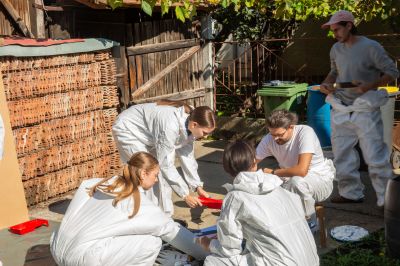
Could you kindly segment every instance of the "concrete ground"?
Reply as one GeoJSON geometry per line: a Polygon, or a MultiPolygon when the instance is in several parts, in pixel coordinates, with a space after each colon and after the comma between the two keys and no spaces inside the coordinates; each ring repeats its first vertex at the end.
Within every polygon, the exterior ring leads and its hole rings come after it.
{"type": "MultiPolygon", "coordinates": [[[[54,199],[30,209],[29,213],[32,218],[39,218],[48,219],[50,223],[50,227],[43,227],[39,228],[33,232],[21,236],[12,234],[6,229],[0,231],[0,261],[2,261],[4,266],[17,266],[21,265],[36,266],[56,265],[52,259],[48,245],[51,233],[54,230],[58,227],[74,193],[70,193],[61,197],[54,199]]],[[[326,215],[326,221],[328,232],[332,227],[349,224],[361,226],[372,232],[384,227],[383,226],[383,211],[376,208],[375,203],[376,199],[369,179],[366,172],[362,172],[362,179],[366,187],[366,199],[364,203],[360,204],[333,204],[328,201],[324,203],[326,215]]],[[[205,183],[205,188],[213,197],[222,199],[226,193],[221,186],[227,182],[231,182],[231,178],[224,172],[221,161],[223,151],[226,141],[203,141],[197,143],[195,152],[199,165],[199,173],[205,183]]],[[[174,200],[176,207],[174,217],[186,220],[190,228],[197,229],[207,227],[215,224],[219,214],[218,211],[204,208],[192,209],[187,208],[184,202],[174,195],[174,200]]],[[[319,248],[319,253],[322,254],[338,246],[340,244],[328,237],[328,245],[326,249],[319,248]]],[[[276,166],[276,163],[272,158],[264,161],[261,167],[276,166]]],[[[331,158],[331,153],[326,150],[326,156],[331,158]]],[[[316,242],[319,246],[318,234],[316,236],[316,242]]],[[[337,195],[336,186],[333,195],[337,195]]]]}

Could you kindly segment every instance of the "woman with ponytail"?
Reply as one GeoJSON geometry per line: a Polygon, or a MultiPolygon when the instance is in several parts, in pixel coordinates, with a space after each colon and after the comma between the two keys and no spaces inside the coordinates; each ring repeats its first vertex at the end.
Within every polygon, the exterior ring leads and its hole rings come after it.
{"type": "Polygon", "coordinates": [[[68,208],[59,228],[53,234],[50,241],[51,252],[58,265],[75,266],[107,265],[111,266],[130,265],[153,265],[160,250],[162,241],[169,242],[177,248],[198,259],[204,258],[206,254],[193,241],[194,237],[188,230],[176,223],[157,206],[145,196],[145,191],[151,189],[156,182],[159,171],[158,161],[151,154],[144,152],[139,152],[132,155],[123,170],[123,175],[104,179],[90,179],[82,182],[68,208]]]}
{"type": "Polygon", "coordinates": [[[189,194],[191,190],[197,192],[199,196],[208,197],[208,193],[203,189],[203,185],[197,171],[198,165],[194,157],[193,147],[194,140],[202,138],[213,132],[216,125],[214,112],[208,106],[201,106],[193,109],[188,105],[179,101],[162,100],[155,103],[151,103],[135,105],[124,111],[118,116],[113,126],[113,135],[117,145],[122,161],[127,162],[128,158],[134,153],[140,151],[150,152],[157,158],[160,163],[159,183],[154,189],[148,193],[155,203],[159,205],[164,212],[171,216],[173,213],[172,190],[186,202],[190,208],[201,206],[199,199],[189,194]],[[180,161],[184,177],[180,175],[175,166],[175,154],[180,161]]]}

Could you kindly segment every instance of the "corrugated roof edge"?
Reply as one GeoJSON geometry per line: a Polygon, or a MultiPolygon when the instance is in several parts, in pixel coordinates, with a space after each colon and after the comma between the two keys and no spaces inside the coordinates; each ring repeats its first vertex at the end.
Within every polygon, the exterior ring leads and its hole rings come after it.
{"type": "Polygon", "coordinates": [[[67,43],[48,46],[40,47],[27,46],[13,45],[9,45],[0,47],[0,56],[27,57],[45,56],[49,56],[71,54],[90,52],[110,49],[115,46],[119,46],[120,44],[114,41],[102,38],[88,38],[83,42],[67,43]]]}

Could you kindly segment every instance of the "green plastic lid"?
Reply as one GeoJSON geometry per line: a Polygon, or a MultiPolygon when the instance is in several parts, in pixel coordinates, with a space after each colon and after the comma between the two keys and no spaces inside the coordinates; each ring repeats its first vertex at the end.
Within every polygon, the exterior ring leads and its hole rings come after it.
{"type": "Polygon", "coordinates": [[[289,97],[295,94],[302,92],[307,91],[308,84],[306,83],[295,83],[291,84],[285,84],[274,86],[264,86],[257,90],[257,94],[261,96],[280,96],[289,97]]]}

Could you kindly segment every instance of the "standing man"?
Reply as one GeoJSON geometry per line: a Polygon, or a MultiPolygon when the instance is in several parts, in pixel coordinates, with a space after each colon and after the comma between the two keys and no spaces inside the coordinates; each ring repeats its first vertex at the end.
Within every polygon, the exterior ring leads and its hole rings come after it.
{"type": "Polygon", "coordinates": [[[355,146],[359,142],[363,155],[368,166],[369,174],[376,193],[378,207],[383,207],[386,186],[388,179],[392,177],[392,168],[389,161],[389,151],[383,140],[383,125],[381,117],[380,106],[384,105],[388,100],[386,91],[377,91],[378,86],[385,86],[398,77],[399,73],[396,66],[379,43],[363,36],[357,35],[357,30],[354,24],[354,16],[350,12],[342,10],[335,13],[328,22],[322,25],[323,30],[330,28],[338,42],[334,44],[330,51],[331,71],[321,85],[321,92],[328,94],[326,101],[332,105],[331,119],[332,135],[332,145],[337,173],[339,196],[330,200],[334,203],[358,203],[363,202],[364,196],[363,192],[364,186],[360,180],[359,165],[359,156],[355,146]]]}
{"type": "Polygon", "coordinates": [[[305,214],[310,223],[314,219],[315,209],[315,202],[320,202],[325,200],[330,196],[333,189],[333,180],[336,173],[331,160],[325,159],[317,136],[312,128],[306,125],[296,125],[298,119],[297,115],[286,110],[274,110],[266,120],[266,125],[269,132],[261,141],[257,147],[256,152],[257,163],[267,157],[271,156],[275,157],[278,162],[280,168],[276,169],[265,168],[264,172],[278,176],[285,182],[281,185],[286,189],[299,195],[302,201],[305,214]]]}

